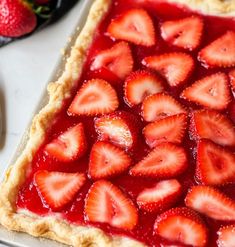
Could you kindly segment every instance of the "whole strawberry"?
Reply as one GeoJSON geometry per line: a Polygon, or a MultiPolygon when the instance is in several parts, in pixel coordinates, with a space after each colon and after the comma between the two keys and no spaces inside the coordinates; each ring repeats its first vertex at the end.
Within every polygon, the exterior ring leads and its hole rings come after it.
{"type": "Polygon", "coordinates": [[[19,37],[28,33],[32,32],[35,28],[37,24],[37,18],[33,10],[27,2],[28,1],[20,0],[1,0],[0,3],[0,35],[2,36],[13,37],[19,37]]]}

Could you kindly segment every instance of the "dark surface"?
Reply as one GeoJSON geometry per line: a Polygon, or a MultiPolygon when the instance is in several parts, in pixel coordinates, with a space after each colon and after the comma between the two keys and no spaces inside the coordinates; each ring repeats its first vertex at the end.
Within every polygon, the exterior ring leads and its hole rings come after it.
{"type": "Polygon", "coordinates": [[[33,34],[33,33],[38,31],[46,26],[55,22],[58,20],[70,10],[79,0],[52,0],[49,7],[50,7],[50,13],[49,11],[50,17],[48,18],[42,18],[38,16],[37,17],[38,19],[38,23],[36,29],[31,33],[26,35],[19,38],[12,38],[0,36],[0,47],[1,47],[15,40],[25,38],[25,37],[33,34]]]}

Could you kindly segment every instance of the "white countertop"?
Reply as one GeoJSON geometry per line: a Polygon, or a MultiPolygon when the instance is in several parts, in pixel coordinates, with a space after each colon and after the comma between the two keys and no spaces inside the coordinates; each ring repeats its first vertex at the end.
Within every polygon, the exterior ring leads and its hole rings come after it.
{"type": "Polygon", "coordinates": [[[75,27],[77,22],[80,8],[83,0],[79,0],[81,1],[65,16],[58,22],[25,39],[13,43],[4,47],[0,48],[0,107],[2,112],[3,122],[3,131],[0,143],[0,177],[9,163],[9,162],[33,114],[35,108],[44,90],[52,72],[61,54],[60,50],[65,46],[69,36],[75,27]]]}

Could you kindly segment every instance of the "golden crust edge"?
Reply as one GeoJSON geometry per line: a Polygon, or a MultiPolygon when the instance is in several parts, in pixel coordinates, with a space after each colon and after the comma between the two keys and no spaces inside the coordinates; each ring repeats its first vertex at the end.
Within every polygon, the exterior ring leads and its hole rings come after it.
{"type": "MultiPolygon", "coordinates": [[[[85,26],[76,40],[75,44],[71,50],[71,54],[66,63],[65,70],[60,78],[55,82],[48,84],[49,102],[33,119],[26,147],[14,165],[10,166],[0,187],[0,223],[8,229],[18,231],[25,232],[33,236],[48,238],[68,245],[77,246],[90,246],[92,245],[105,247],[106,246],[124,246],[128,247],[137,246],[145,246],[141,243],[126,237],[111,237],[105,234],[103,231],[93,227],[86,227],[69,224],[63,220],[54,216],[41,217],[28,212],[24,213],[17,213],[15,209],[15,200],[19,188],[24,181],[26,172],[31,160],[37,149],[41,144],[47,128],[51,123],[51,121],[60,109],[64,99],[69,97],[71,90],[78,80],[81,74],[83,65],[86,58],[86,52],[90,45],[93,39],[97,25],[106,13],[112,0],[95,0],[90,10],[85,26]]],[[[189,8],[200,12],[204,14],[223,16],[235,16],[235,0],[228,1],[218,0],[164,0],[166,1],[184,5],[189,8]]]]}
{"type": "Polygon", "coordinates": [[[235,17],[235,0],[159,0],[162,1],[167,1],[167,2],[179,4],[187,7],[191,9],[192,10],[197,11],[203,14],[208,15],[213,15],[223,17],[235,17]]]}

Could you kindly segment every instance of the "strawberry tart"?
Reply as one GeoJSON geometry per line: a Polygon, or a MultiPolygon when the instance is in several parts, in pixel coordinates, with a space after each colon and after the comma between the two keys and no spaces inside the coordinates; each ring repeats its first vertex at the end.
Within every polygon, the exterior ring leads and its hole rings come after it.
{"type": "Polygon", "coordinates": [[[91,8],[86,24],[73,46],[62,75],[57,82],[48,84],[49,102],[33,119],[27,145],[14,164],[8,169],[0,188],[0,223],[10,230],[25,232],[34,236],[52,239],[71,246],[144,246],[167,247],[173,246],[214,247],[235,247],[235,241],[235,33],[235,0],[95,0],[91,8]]]}

